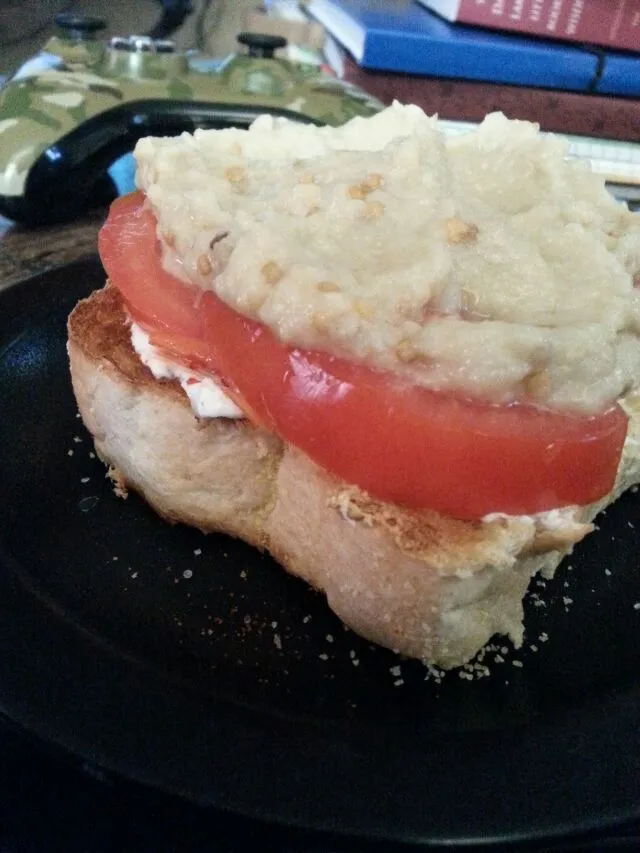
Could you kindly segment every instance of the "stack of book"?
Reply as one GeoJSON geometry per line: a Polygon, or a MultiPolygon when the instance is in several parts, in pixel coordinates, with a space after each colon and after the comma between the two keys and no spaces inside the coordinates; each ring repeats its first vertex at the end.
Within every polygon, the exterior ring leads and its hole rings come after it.
{"type": "MultiPolygon", "coordinates": [[[[315,20],[323,25],[325,33],[324,50],[305,48],[305,59],[328,65],[336,75],[369,91],[386,104],[396,99],[417,104],[430,114],[438,113],[443,118],[477,122],[491,111],[503,111],[508,117],[537,121],[547,131],[640,143],[640,53],[607,53],[608,69],[599,48],[487,30],[445,21],[442,16],[448,6],[450,17],[458,17],[472,6],[487,4],[502,27],[504,10],[509,11],[510,27],[517,8],[536,8],[540,14],[553,7],[558,15],[564,5],[603,10],[628,9],[640,0],[419,0],[423,3],[438,3],[440,16],[411,0],[263,0],[268,16],[286,21],[315,20]]],[[[554,17],[556,35],[562,35],[568,26],[564,17],[554,17]]],[[[640,10],[624,26],[639,29],[640,10]]],[[[619,29],[604,27],[598,32],[610,39],[619,29]]],[[[627,161],[627,153],[615,152],[615,158],[627,161]]]]}
{"type": "MultiPolygon", "coordinates": [[[[571,155],[590,161],[594,169],[620,185],[626,197],[638,198],[636,187],[640,187],[640,99],[596,91],[584,91],[584,84],[570,91],[566,85],[551,86],[550,74],[576,74],[576,67],[567,57],[587,55],[589,75],[593,70],[592,60],[598,62],[597,49],[584,50],[563,42],[555,44],[537,38],[525,39],[498,33],[485,33],[475,27],[465,26],[460,42],[446,36],[444,45],[434,35],[450,32],[451,26],[416,3],[395,0],[263,0],[269,17],[284,22],[322,21],[325,33],[323,50],[309,43],[304,46],[304,60],[328,65],[338,77],[361,86],[387,104],[395,99],[420,105],[427,113],[453,120],[451,130],[462,128],[461,122],[479,122],[489,112],[500,110],[510,117],[538,121],[544,130],[572,136],[571,155]],[[492,56],[487,44],[500,45],[492,56]],[[537,64],[532,58],[532,49],[539,51],[537,64]],[[472,55],[467,40],[475,38],[472,55]],[[529,49],[519,54],[525,41],[529,49]],[[489,64],[482,65],[483,54],[489,64]]],[[[516,9],[537,8],[540,15],[555,7],[556,36],[564,33],[568,24],[561,14],[563,4],[604,12],[640,3],[636,0],[597,0],[420,0],[422,4],[437,3],[439,12],[457,18],[484,4],[493,10],[494,23],[507,28],[500,15],[508,11],[512,28],[516,9]]],[[[624,59],[631,62],[634,72],[627,82],[627,87],[640,86],[640,56],[625,54],[624,59]]],[[[604,24],[598,30],[600,41],[611,38],[615,31],[604,24]]],[[[640,13],[625,24],[627,40],[630,26],[640,27],[640,13]]]]}
{"type": "Polygon", "coordinates": [[[640,52],[640,0],[516,0],[402,0],[309,0],[304,5],[305,12],[324,26],[326,30],[360,67],[367,70],[455,79],[476,80],[502,84],[635,97],[640,96],[640,53],[619,51],[581,42],[580,34],[595,32],[600,41],[618,38],[625,47],[635,46],[640,52]],[[583,11],[570,20],[559,16],[564,7],[583,11]],[[499,29],[468,25],[489,22],[499,29]],[[600,28],[594,24],[593,14],[603,24],[600,28]],[[541,38],[543,31],[557,38],[541,38]],[[573,41],[563,40],[569,30],[573,41]]]}

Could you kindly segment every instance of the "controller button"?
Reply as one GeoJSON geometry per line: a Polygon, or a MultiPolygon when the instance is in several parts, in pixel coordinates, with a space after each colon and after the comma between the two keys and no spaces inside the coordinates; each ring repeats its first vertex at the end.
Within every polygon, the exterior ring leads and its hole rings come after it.
{"type": "Polygon", "coordinates": [[[81,40],[88,40],[93,39],[95,33],[106,28],[107,25],[105,20],[99,17],[68,12],[56,14],[54,19],[57,26],[63,31],[66,38],[81,40]]]}
{"type": "Polygon", "coordinates": [[[256,58],[273,58],[275,50],[286,47],[288,42],[287,39],[281,36],[256,33],[242,32],[237,37],[238,42],[248,48],[248,56],[256,58]]]}
{"type": "Polygon", "coordinates": [[[148,36],[138,35],[132,35],[127,37],[115,37],[110,40],[110,47],[115,50],[123,51],[133,53],[175,53],[175,43],[170,40],[163,40],[153,39],[148,36]]]}

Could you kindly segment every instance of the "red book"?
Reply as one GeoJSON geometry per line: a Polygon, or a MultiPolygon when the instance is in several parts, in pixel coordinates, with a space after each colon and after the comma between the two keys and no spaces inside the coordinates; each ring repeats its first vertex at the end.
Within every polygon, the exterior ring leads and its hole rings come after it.
{"type": "Polygon", "coordinates": [[[640,51],[640,0],[418,0],[426,7],[450,21],[556,39],[587,43],[625,50],[640,51]]]}

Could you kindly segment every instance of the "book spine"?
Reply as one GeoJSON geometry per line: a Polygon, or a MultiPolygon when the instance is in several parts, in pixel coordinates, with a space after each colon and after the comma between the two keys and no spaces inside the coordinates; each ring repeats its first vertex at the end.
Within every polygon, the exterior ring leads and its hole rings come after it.
{"type": "MultiPolygon", "coordinates": [[[[640,0],[461,0],[456,17],[457,22],[550,38],[595,44],[608,47],[640,51],[640,0]]],[[[420,0],[427,7],[438,8],[429,0],[420,0]]]]}
{"type": "Polygon", "coordinates": [[[347,56],[344,67],[344,79],[366,90],[387,105],[395,99],[420,106],[429,114],[438,114],[443,118],[479,122],[490,112],[501,110],[511,119],[537,120],[544,130],[635,142],[640,142],[640,99],[621,98],[526,87],[506,86],[474,81],[433,78],[383,73],[373,73],[360,68],[347,56]]]}
{"type": "Polygon", "coordinates": [[[372,70],[398,72],[406,74],[433,75],[476,80],[490,80],[504,84],[525,85],[581,91],[587,90],[596,76],[598,61],[594,53],[571,46],[551,44],[534,38],[523,39],[505,35],[488,39],[476,39],[468,31],[458,38],[450,38],[448,31],[408,38],[406,31],[391,28],[385,29],[380,28],[367,31],[361,56],[355,56],[361,66],[372,70]]]}

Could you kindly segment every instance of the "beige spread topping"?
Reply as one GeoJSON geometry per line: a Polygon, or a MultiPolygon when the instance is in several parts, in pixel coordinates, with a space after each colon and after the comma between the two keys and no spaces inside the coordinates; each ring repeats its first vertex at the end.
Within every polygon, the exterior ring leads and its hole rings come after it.
{"type": "Polygon", "coordinates": [[[318,128],[263,116],[248,130],[198,131],[175,138],[141,140],[136,149],[137,179],[157,216],[165,266],[177,276],[214,290],[227,304],[267,325],[286,343],[317,348],[398,372],[423,385],[503,402],[518,399],[580,411],[597,411],[637,384],[640,373],[640,292],[633,283],[640,275],[640,219],[610,197],[602,182],[581,164],[567,160],[564,142],[539,133],[536,126],[491,114],[477,130],[456,138],[444,138],[436,122],[416,107],[395,104],[371,119],[356,118],[341,128],[318,128]]]}

